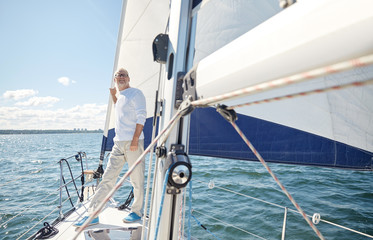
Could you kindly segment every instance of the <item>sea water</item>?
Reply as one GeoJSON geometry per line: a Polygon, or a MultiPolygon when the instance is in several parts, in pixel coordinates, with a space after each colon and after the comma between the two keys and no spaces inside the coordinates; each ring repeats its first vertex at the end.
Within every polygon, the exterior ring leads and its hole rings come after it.
{"type": "MultiPolygon", "coordinates": [[[[253,162],[194,156],[190,156],[193,165],[192,190],[192,199],[191,236],[200,239],[280,239],[284,220],[284,207],[288,208],[285,239],[318,239],[316,235],[299,214],[291,211],[294,207],[262,165],[257,162],[253,162]],[[202,224],[206,229],[202,228],[198,223],[202,224]]],[[[74,177],[79,176],[81,165],[90,169],[96,169],[98,165],[102,134],[90,133],[73,134],[0,135],[0,239],[25,239],[41,228],[44,222],[53,222],[58,216],[60,173],[59,160],[76,154],[80,151],[86,152],[88,158],[79,163],[74,157],[67,159],[70,163],[74,177]]],[[[368,172],[277,164],[270,164],[270,167],[290,193],[308,215],[319,213],[323,219],[373,236],[373,172],[368,172]]],[[[320,221],[317,227],[326,239],[369,239],[369,238],[320,221]]],[[[127,182],[114,197],[118,202],[125,202],[131,187],[127,182]]],[[[75,188],[70,183],[69,191],[74,205],[77,201],[75,188]]],[[[64,164],[63,169],[66,182],[70,181],[68,166],[64,164]]],[[[64,210],[72,207],[68,200],[64,205],[64,210]]],[[[80,178],[76,182],[80,191],[80,178]]],[[[189,204],[189,198],[186,198],[186,208],[189,204]]],[[[185,230],[187,233],[188,225],[186,220],[185,230]]],[[[62,199],[65,200],[67,196],[65,192],[62,199]]],[[[189,196],[189,187],[185,188],[189,196]]],[[[125,166],[121,175],[127,170],[125,166]]]]}

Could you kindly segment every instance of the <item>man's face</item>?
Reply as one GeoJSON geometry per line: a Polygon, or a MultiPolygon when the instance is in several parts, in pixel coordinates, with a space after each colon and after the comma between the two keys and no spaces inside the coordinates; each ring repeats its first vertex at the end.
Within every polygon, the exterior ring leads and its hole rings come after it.
{"type": "Polygon", "coordinates": [[[118,85],[119,90],[121,91],[129,87],[129,83],[130,79],[126,70],[121,70],[117,72],[115,76],[115,79],[118,85]]]}

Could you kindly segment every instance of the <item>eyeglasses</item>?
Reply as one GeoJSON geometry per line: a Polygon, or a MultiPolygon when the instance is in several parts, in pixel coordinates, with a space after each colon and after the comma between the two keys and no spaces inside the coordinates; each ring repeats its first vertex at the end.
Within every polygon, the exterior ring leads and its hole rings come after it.
{"type": "Polygon", "coordinates": [[[128,74],[116,74],[115,77],[128,77],[128,74]]]}

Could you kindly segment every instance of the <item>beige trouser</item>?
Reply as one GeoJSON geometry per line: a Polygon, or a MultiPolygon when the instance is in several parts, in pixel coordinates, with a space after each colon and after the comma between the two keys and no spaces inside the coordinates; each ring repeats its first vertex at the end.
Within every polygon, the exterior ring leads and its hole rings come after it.
{"type": "MultiPolygon", "coordinates": [[[[139,140],[138,149],[137,151],[129,151],[130,147],[131,141],[115,141],[111,153],[106,169],[103,175],[102,180],[98,186],[96,193],[93,198],[89,207],[89,212],[92,212],[96,210],[95,208],[104,200],[107,195],[115,185],[119,175],[126,161],[130,168],[144,151],[144,140],[139,140]]],[[[144,196],[144,179],[145,161],[143,158],[141,162],[137,166],[131,174],[130,176],[130,180],[133,187],[134,195],[134,201],[132,205],[131,211],[135,213],[139,216],[142,216],[142,212],[144,196]]]]}

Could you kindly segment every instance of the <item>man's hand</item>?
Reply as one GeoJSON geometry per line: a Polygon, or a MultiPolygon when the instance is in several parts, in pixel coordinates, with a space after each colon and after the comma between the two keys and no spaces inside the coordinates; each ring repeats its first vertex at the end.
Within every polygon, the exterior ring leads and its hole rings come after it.
{"type": "Polygon", "coordinates": [[[115,96],[116,95],[116,91],[117,91],[115,87],[114,88],[110,88],[110,92],[112,96],[114,95],[115,96]]]}
{"type": "Polygon", "coordinates": [[[114,103],[116,103],[117,99],[116,94],[117,90],[114,86],[114,88],[109,88],[110,92],[111,95],[114,103]]]}
{"type": "Polygon", "coordinates": [[[133,138],[135,139],[132,139],[130,147],[130,151],[136,151],[138,148],[138,141],[140,140],[133,138]]]}

